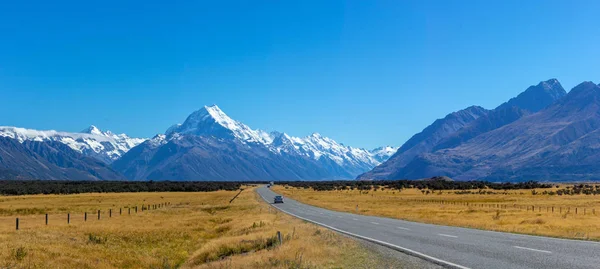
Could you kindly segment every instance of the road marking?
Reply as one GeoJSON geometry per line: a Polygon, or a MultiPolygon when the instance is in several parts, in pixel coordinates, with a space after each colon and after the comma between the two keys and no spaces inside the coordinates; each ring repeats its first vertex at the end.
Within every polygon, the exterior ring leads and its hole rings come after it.
{"type": "Polygon", "coordinates": [[[458,238],[458,236],[451,235],[445,234],[439,234],[437,235],[447,237],[454,238],[458,238]]]}
{"type": "Polygon", "coordinates": [[[520,249],[533,251],[545,253],[551,254],[553,252],[549,251],[536,249],[524,247],[516,246],[513,247],[520,249]]]}
{"type": "Polygon", "coordinates": [[[396,227],[399,229],[406,230],[411,230],[409,228],[401,227],[396,227]]]}
{"type": "Polygon", "coordinates": [[[325,214],[321,212],[320,214],[322,215],[325,214]]]}
{"type": "MultiPolygon", "coordinates": [[[[470,269],[470,268],[437,258],[427,255],[423,253],[406,248],[386,242],[368,237],[360,235],[343,230],[321,223],[316,221],[293,214],[287,211],[277,207],[281,211],[287,214],[306,221],[313,223],[332,230],[362,239],[366,240],[406,253],[422,258],[426,259],[432,262],[442,265],[460,269],[470,269]]],[[[260,195],[266,203],[270,202],[261,195],[260,195]]]]}
{"type": "Polygon", "coordinates": [[[372,224],[379,225],[379,223],[375,222],[371,222],[372,224]]]}
{"type": "Polygon", "coordinates": [[[354,218],[353,219],[353,220],[358,221],[358,219],[354,218]]]}

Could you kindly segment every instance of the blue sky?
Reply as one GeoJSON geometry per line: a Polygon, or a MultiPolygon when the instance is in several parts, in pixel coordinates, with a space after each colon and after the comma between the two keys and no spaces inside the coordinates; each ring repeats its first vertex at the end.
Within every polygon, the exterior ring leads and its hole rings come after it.
{"type": "Polygon", "coordinates": [[[217,104],[230,116],[255,128],[284,131],[297,137],[317,132],[349,145],[370,148],[382,145],[400,145],[435,120],[451,112],[475,104],[491,109],[541,80],[557,77],[567,90],[585,80],[600,82],[598,67],[600,60],[600,24],[597,18],[600,2],[596,1],[531,1],[168,1],[100,1],[7,1],[0,10],[0,125],[69,131],[78,131],[90,125],[134,136],[150,137],[183,120],[192,112],[207,104],[217,104]]]}

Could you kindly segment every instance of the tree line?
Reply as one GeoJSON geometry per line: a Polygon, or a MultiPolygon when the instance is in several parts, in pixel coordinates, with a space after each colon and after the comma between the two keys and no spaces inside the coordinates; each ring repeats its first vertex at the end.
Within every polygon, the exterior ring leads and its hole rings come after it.
{"type": "Polygon", "coordinates": [[[91,193],[107,193],[130,192],[206,192],[222,190],[239,190],[243,184],[248,184],[251,182],[226,182],[204,181],[187,181],[183,182],[167,181],[65,181],[43,180],[0,180],[0,195],[17,195],[40,194],[68,194],[91,193]]]}
{"type": "Polygon", "coordinates": [[[345,190],[347,189],[354,190],[369,190],[381,188],[385,188],[395,190],[400,190],[410,188],[416,188],[422,190],[463,190],[482,189],[505,190],[544,188],[552,188],[552,184],[546,184],[533,181],[514,183],[495,183],[483,181],[458,181],[438,180],[434,179],[432,180],[392,180],[360,181],[353,180],[343,181],[288,181],[278,182],[278,184],[284,184],[292,187],[305,188],[311,188],[318,191],[345,190]]]}

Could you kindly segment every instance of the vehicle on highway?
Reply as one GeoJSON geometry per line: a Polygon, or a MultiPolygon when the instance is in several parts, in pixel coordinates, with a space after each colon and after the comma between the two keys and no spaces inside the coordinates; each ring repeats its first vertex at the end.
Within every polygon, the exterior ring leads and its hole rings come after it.
{"type": "Polygon", "coordinates": [[[274,203],[284,203],[283,197],[281,196],[275,196],[274,199],[274,203]]]}

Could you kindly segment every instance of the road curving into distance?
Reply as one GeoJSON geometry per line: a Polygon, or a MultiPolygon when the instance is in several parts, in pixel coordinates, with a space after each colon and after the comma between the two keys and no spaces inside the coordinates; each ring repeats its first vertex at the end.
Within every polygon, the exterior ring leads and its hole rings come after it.
{"type": "Polygon", "coordinates": [[[600,268],[600,242],[572,240],[498,232],[421,223],[381,217],[367,216],[334,211],[304,204],[285,197],[285,203],[272,204],[276,193],[265,187],[261,187],[256,190],[262,198],[276,208],[290,215],[345,234],[360,238],[404,252],[450,268],[538,268],[600,268]]]}

